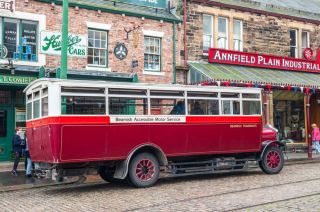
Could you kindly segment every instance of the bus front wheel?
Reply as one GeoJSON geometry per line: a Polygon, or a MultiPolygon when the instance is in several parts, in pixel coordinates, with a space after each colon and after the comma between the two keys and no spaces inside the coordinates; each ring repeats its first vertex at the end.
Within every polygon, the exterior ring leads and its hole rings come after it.
{"type": "Polygon", "coordinates": [[[284,158],[283,153],[279,148],[275,147],[271,147],[267,149],[266,150],[263,155],[261,161],[259,161],[259,165],[263,172],[264,172],[267,174],[275,174],[279,173],[282,169],[284,164],[284,158]]]}
{"type": "Polygon", "coordinates": [[[160,170],[159,163],[156,157],[149,153],[140,153],[134,157],[130,163],[128,173],[128,179],[131,184],[136,187],[139,188],[151,187],[152,186],[156,183],[159,178],[160,170]]]}

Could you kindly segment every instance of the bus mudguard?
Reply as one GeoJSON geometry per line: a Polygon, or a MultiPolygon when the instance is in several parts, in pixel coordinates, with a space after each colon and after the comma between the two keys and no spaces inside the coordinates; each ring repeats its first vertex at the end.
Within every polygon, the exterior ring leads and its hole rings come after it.
{"type": "Polygon", "coordinates": [[[268,141],[263,141],[262,144],[261,153],[259,157],[259,160],[262,160],[262,158],[265,152],[268,147],[273,146],[284,147],[285,145],[284,143],[277,141],[270,141],[266,140],[268,141]]]}
{"type": "Polygon", "coordinates": [[[114,174],[114,178],[123,179],[125,179],[127,175],[130,162],[134,155],[138,153],[144,152],[148,152],[154,154],[158,160],[160,165],[163,166],[167,165],[168,163],[167,158],[164,153],[160,147],[154,144],[150,143],[146,144],[140,145],[136,147],[131,151],[126,160],[122,161],[121,162],[117,164],[115,173],[114,174]]]}

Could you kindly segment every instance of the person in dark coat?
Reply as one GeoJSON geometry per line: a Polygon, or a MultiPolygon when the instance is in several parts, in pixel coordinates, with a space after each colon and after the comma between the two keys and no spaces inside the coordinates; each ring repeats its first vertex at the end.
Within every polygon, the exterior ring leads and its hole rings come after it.
{"type": "Polygon", "coordinates": [[[15,130],[15,134],[12,139],[12,149],[15,156],[14,167],[13,165],[12,173],[14,176],[18,176],[17,172],[17,168],[21,157],[22,151],[24,145],[24,141],[21,139],[20,135],[22,132],[20,128],[16,128],[15,130]]]}

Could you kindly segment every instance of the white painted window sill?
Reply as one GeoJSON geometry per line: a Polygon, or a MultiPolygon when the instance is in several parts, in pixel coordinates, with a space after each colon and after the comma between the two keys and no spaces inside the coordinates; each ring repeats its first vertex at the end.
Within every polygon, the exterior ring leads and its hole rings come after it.
{"type": "Polygon", "coordinates": [[[102,67],[92,66],[86,66],[86,70],[93,71],[102,71],[111,72],[111,68],[102,67]]]}
{"type": "Polygon", "coordinates": [[[145,75],[153,75],[160,76],[164,76],[165,73],[164,72],[154,71],[148,71],[144,70],[143,73],[145,75]]]}

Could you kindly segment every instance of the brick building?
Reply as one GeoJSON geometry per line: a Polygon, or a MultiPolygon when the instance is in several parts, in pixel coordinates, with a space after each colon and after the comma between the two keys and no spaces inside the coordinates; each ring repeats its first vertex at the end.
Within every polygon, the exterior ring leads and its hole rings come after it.
{"type": "MultiPolygon", "coordinates": [[[[188,63],[189,67],[188,78],[188,83],[196,83],[211,84],[223,86],[252,86],[264,88],[264,111],[265,123],[270,123],[279,130],[281,139],[291,143],[300,143],[305,146],[308,141],[307,135],[310,131],[308,122],[320,124],[320,101],[319,88],[320,78],[319,59],[314,52],[319,48],[320,40],[319,34],[320,14],[320,3],[314,0],[303,1],[293,0],[289,2],[278,1],[254,0],[188,0],[186,10],[186,47],[187,51],[184,58],[188,63]],[[253,57],[262,58],[275,58],[261,66],[253,57]],[[315,64],[317,68],[310,70],[304,64],[309,62],[315,64]],[[281,63],[285,60],[292,61],[292,65],[286,67],[281,63]],[[214,48],[214,56],[208,54],[209,48],[214,48]],[[220,54],[216,55],[217,51],[221,53],[226,49],[223,59],[220,54]],[[310,114],[310,121],[306,118],[310,114]],[[294,61],[298,62],[296,67],[294,61]]],[[[221,105],[222,110],[226,107],[233,107],[221,105]]]]}
{"type": "MultiPolygon", "coordinates": [[[[74,0],[69,2],[69,17],[68,78],[97,79],[103,79],[121,81],[130,81],[165,83],[174,83],[176,79],[175,74],[175,66],[180,63],[180,57],[175,56],[182,46],[178,40],[182,32],[181,21],[169,8],[169,1],[150,1],[144,2],[132,0],[123,0],[105,1],[101,0],[89,1],[74,0]]],[[[11,145],[11,139],[15,127],[25,127],[25,99],[22,91],[25,86],[39,76],[39,72],[55,76],[55,71],[60,65],[60,49],[62,21],[62,0],[0,0],[0,92],[0,161],[9,160],[11,145]]]]}

